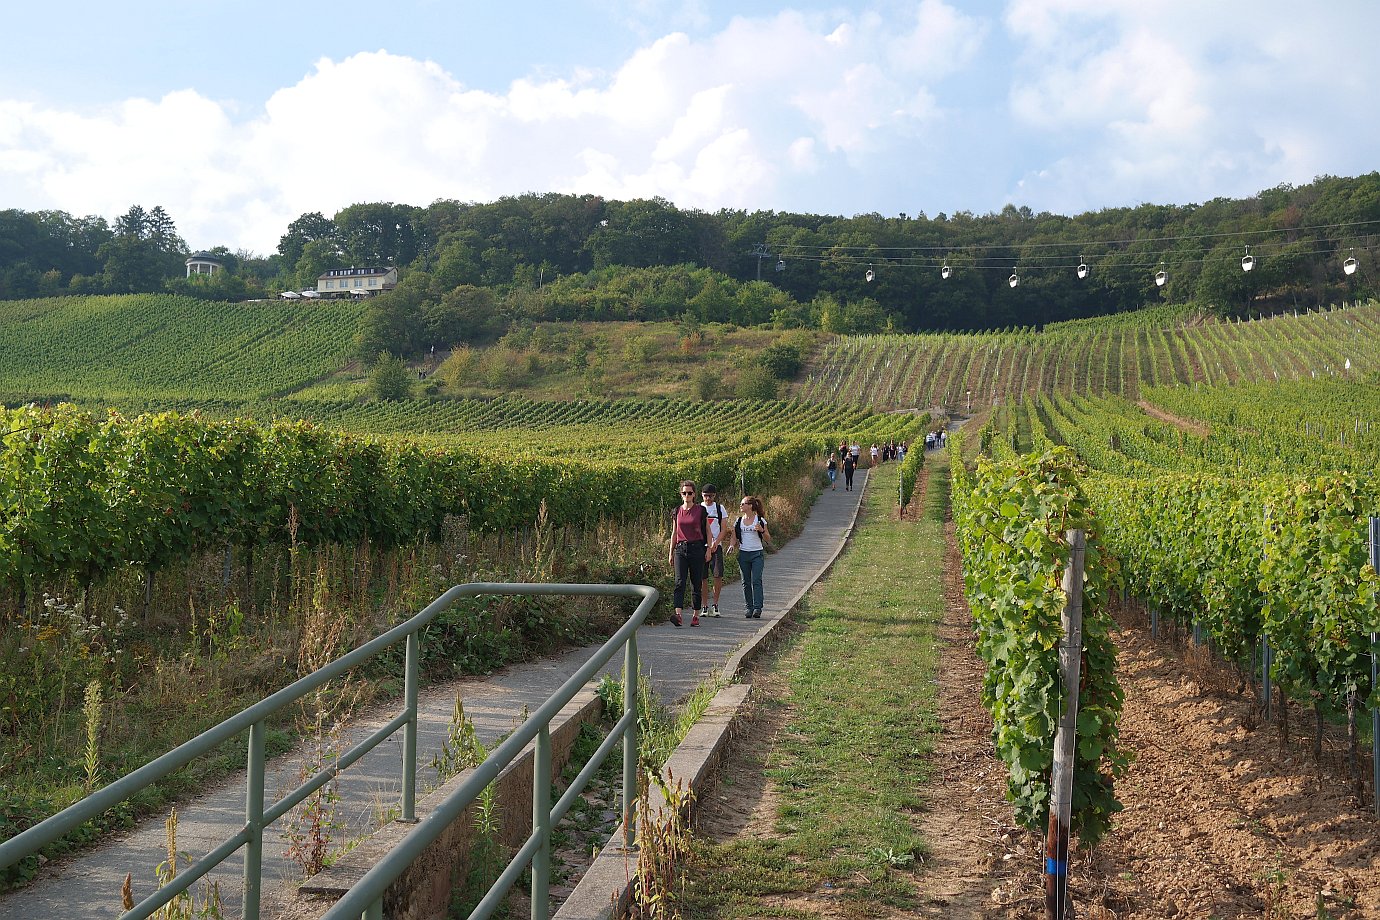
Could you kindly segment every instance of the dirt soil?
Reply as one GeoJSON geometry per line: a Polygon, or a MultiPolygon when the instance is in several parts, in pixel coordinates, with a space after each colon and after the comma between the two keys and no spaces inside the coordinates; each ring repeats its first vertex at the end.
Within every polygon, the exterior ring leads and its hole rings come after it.
{"type": "Polygon", "coordinates": [[[1146,400],[1140,400],[1135,404],[1149,415],[1166,423],[1193,434],[1203,437],[1210,435],[1210,427],[1200,422],[1189,420],[1173,414],[1161,408],[1146,400]]]}
{"type": "MultiPolygon", "coordinates": [[[[1151,640],[1141,613],[1119,613],[1119,676],[1127,696],[1121,739],[1135,759],[1116,790],[1125,807],[1106,841],[1072,860],[1070,884],[1077,917],[1094,920],[1380,918],[1380,823],[1370,815],[1369,797],[1359,798],[1360,781],[1348,777],[1343,747],[1335,738],[1320,764],[1312,760],[1311,720],[1297,710],[1291,714],[1292,741],[1283,743],[1277,722],[1262,723],[1254,698],[1240,692],[1237,675],[1179,641],[1151,640]]],[[[1016,828],[1004,796],[1005,772],[990,743],[990,720],[977,701],[983,669],[973,650],[971,618],[962,595],[959,560],[950,529],[945,581],[946,615],[940,631],[945,667],[939,677],[942,732],[936,744],[929,811],[921,819],[932,849],[917,871],[926,900],[920,915],[955,918],[1044,918],[1041,836],[1016,828]]],[[[712,794],[700,807],[697,832],[713,839],[772,833],[777,797],[762,775],[789,710],[774,700],[770,675],[757,675],[758,712],[732,747],[723,766],[738,778],[730,796],[712,794]]],[[[823,917],[840,916],[837,903],[823,891],[813,898],[792,898],[779,906],[823,917]]]]}
{"type": "Polygon", "coordinates": [[[1370,797],[1359,798],[1359,783],[1348,775],[1343,747],[1335,738],[1320,763],[1312,760],[1312,720],[1291,712],[1293,741],[1284,742],[1278,722],[1262,723],[1254,697],[1237,693],[1239,680],[1233,672],[1182,642],[1151,640],[1141,611],[1118,613],[1119,676],[1127,696],[1122,729],[1123,743],[1137,758],[1116,791],[1125,806],[1110,837],[1081,868],[1085,903],[1101,901],[1114,917],[1321,918],[1380,918],[1380,823],[1370,814],[1370,797]]]}

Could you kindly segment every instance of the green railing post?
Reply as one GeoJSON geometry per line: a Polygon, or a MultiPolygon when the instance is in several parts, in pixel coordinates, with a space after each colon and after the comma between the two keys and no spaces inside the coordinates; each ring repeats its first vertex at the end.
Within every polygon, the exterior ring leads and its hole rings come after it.
{"type": "MultiPolygon", "coordinates": [[[[331,778],[404,729],[403,813],[415,823],[415,808],[420,647],[418,632],[460,598],[487,595],[603,595],[641,598],[634,615],[509,737],[458,788],[434,807],[433,819],[414,828],[326,913],[333,920],[382,918],[386,888],[404,872],[529,743],[536,742],[533,823],[538,832],[519,851],[476,910],[479,916],[489,916],[525,866],[533,868],[533,914],[545,918],[549,913],[550,833],[552,824],[550,722],[588,682],[606,668],[621,644],[625,652],[625,729],[601,743],[596,764],[585,764],[575,795],[621,739],[624,745],[624,803],[628,847],[634,844],[639,760],[636,716],[638,688],[636,631],[659,599],[655,588],[631,585],[515,584],[471,584],[453,586],[417,615],[276,692],[42,822],[0,843],[0,869],[10,866],[219,745],[248,731],[245,825],[181,873],[178,882],[142,900],[131,914],[148,916],[244,847],[243,917],[258,920],[261,912],[264,828],[296,807],[331,778]],[[340,755],[331,771],[322,771],[269,804],[265,803],[266,718],[406,638],[405,708],[340,755]]],[[[563,815],[568,808],[569,789],[556,808],[563,815]]]]}
{"type": "Polygon", "coordinates": [[[549,920],[550,912],[549,890],[551,851],[551,743],[548,723],[541,726],[535,739],[533,762],[533,835],[541,841],[532,856],[531,911],[531,920],[549,920]]]}
{"type": "Polygon", "coordinates": [[[260,719],[249,728],[246,791],[246,826],[249,832],[244,861],[243,916],[246,920],[258,920],[260,909],[263,845],[263,822],[265,779],[266,722],[260,719]]]}
{"type": "MultiPolygon", "coordinates": [[[[625,832],[624,848],[630,848],[636,843],[636,806],[638,794],[638,771],[639,761],[637,719],[634,715],[625,730],[623,756],[623,817],[625,832]]],[[[637,708],[638,680],[638,655],[635,631],[629,635],[625,648],[624,714],[635,713],[637,708]]]]}
{"type": "Polygon", "coordinates": [[[405,659],[405,709],[407,721],[404,727],[403,748],[403,779],[401,820],[410,823],[416,823],[415,808],[418,735],[419,640],[415,631],[407,635],[405,659]]]}

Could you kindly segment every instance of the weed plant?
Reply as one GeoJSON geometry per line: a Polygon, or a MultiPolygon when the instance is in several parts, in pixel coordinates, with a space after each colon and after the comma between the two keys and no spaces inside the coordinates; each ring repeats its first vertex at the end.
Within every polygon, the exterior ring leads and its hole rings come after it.
{"type": "Polygon", "coordinates": [[[678,920],[681,916],[679,905],[686,881],[684,869],[691,852],[690,817],[693,795],[684,785],[669,774],[664,778],[658,773],[649,773],[649,782],[660,791],[661,805],[657,808],[649,807],[647,794],[639,804],[638,825],[639,852],[633,883],[630,915],[638,920],[678,920]]]}
{"type": "MultiPolygon", "coordinates": [[[[722,687],[716,679],[698,686],[677,710],[665,706],[656,698],[650,677],[639,670],[638,695],[639,786],[636,809],[638,860],[633,870],[632,915],[645,920],[673,920],[680,917],[678,903],[684,883],[682,872],[689,853],[689,820],[693,794],[667,772],[662,775],[667,761],[722,687]],[[660,806],[651,807],[651,789],[660,790],[660,806]]],[[[606,674],[597,687],[609,718],[620,717],[624,707],[624,682],[606,674]]]]}
{"type": "MultiPolygon", "coordinates": [[[[659,773],[671,754],[702,715],[721,687],[717,680],[708,681],[695,689],[680,707],[674,709],[663,705],[656,695],[650,674],[638,668],[638,736],[639,758],[642,772],[659,773]]],[[[603,703],[605,713],[613,720],[620,718],[624,710],[624,679],[606,673],[595,688],[603,703]]]]}
{"type": "MultiPolygon", "coordinates": [[[[221,920],[224,916],[219,884],[203,879],[199,898],[184,891],[179,893],[153,914],[154,920],[221,920]]],[[[165,822],[166,846],[166,859],[157,866],[154,873],[158,883],[157,890],[171,885],[177,877],[180,863],[192,862],[188,855],[179,851],[177,837],[178,821],[176,808],[173,808],[165,822]]],[[[126,875],[120,893],[121,905],[124,911],[132,910],[137,903],[132,873],[126,875]]]]}
{"type": "MultiPolygon", "coordinates": [[[[25,597],[0,596],[0,839],[8,838],[86,795],[102,778],[122,776],[420,610],[451,585],[468,581],[588,581],[665,583],[651,520],[611,531],[563,532],[540,527],[522,536],[476,536],[455,519],[440,542],[427,541],[386,553],[362,546],[291,547],[280,554],[261,553],[251,561],[233,557],[228,578],[225,551],[152,575],[131,571],[85,590],[73,582],[32,587],[25,597]],[[88,705],[83,690],[96,681],[103,687],[100,707],[88,705]]],[[[607,599],[506,598],[462,601],[433,622],[421,636],[425,680],[480,673],[602,634],[628,614],[623,603],[607,599]]],[[[309,738],[376,694],[396,693],[401,687],[403,647],[398,647],[316,695],[310,705],[322,711],[285,710],[269,721],[268,753],[283,753],[297,737],[309,738]]],[[[46,848],[49,857],[75,847],[244,765],[248,740],[241,736],[46,848]]],[[[22,883],[33,875],[39,860],[33,858],[0,872],[0,889],[22,883]]]]}
{"type": "MultiPolygon", "coordinates": [[[[452,585],[472,581],[643,583],[669,593],[670,574],[665,564],[666,520],[656,514],[582,530],[552,528],[543,517],[527,533],[486,535],[470,532],[461,518],[448,521],[441,538],[383,552],[368,545],[268,548],[250,556],[227,548],[157,571],[128,570],[101,583],[30,584],[20,595],[0,593],[0,840],[10,837],[90,793],[102,779],[121,776],[412,615],[452,585]],[[103,688],[99,707],[89,704],[82,691],[96,682],[103,688]]],[[[603,635],[628,614],[626,602],[614,599],[509,597],[461,600],[435,619],[420,635],[424,681],[486,672],[603,635]]],[[[319,763],[331,759],[320,743],[331,725],[375,696],[400,692],[405,649],[401,643],[313,697],[306,709],[281,712],[269,720],[267,747],[270,756],[289,750],[297,738],[308,739],[319,763]]],[[[242,735],[72,832],[43,852],[51,857],[120,827],[244,765],[248,739],[242,735]]],[[[782,543],[798,530],[821,483],[811,473],[767,498],[775,535],[782,543]]],[[[0,872],[0,890],[30,879],[39,861],[33,857],[0,872]]],[[[731,484],[725,484],[723,501],[733,501],[731,484]]]]}

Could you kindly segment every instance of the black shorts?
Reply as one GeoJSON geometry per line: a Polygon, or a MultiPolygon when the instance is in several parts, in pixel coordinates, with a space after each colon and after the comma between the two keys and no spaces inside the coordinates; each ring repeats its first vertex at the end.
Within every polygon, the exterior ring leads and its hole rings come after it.
{"type": "Polygon", "coordinates": [[[722,579],[724,573],[724,551],[721,545],[715,549],[712,555],[706,564],[707,575],[712,575],[722,579]]]}

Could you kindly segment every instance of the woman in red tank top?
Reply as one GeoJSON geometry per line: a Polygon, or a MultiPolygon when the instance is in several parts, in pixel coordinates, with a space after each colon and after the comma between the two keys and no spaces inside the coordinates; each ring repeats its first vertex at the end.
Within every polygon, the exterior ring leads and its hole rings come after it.
{"type": "Polygon", "coordinates": [[[707,514],[703,506],[695,499],[697,487],[695,481],[687,480],[681,483],[680,490],[682,504],[675,509],[669,558],[675,573],[672,624],[679,628],[682,624],[682,612],[688,580],[692,592],[693,606],[691,627],[700,626],[698,612],[702,605],[702,591],[706,563],[710,555],[707,544],[708,527],[707,514]]]}

